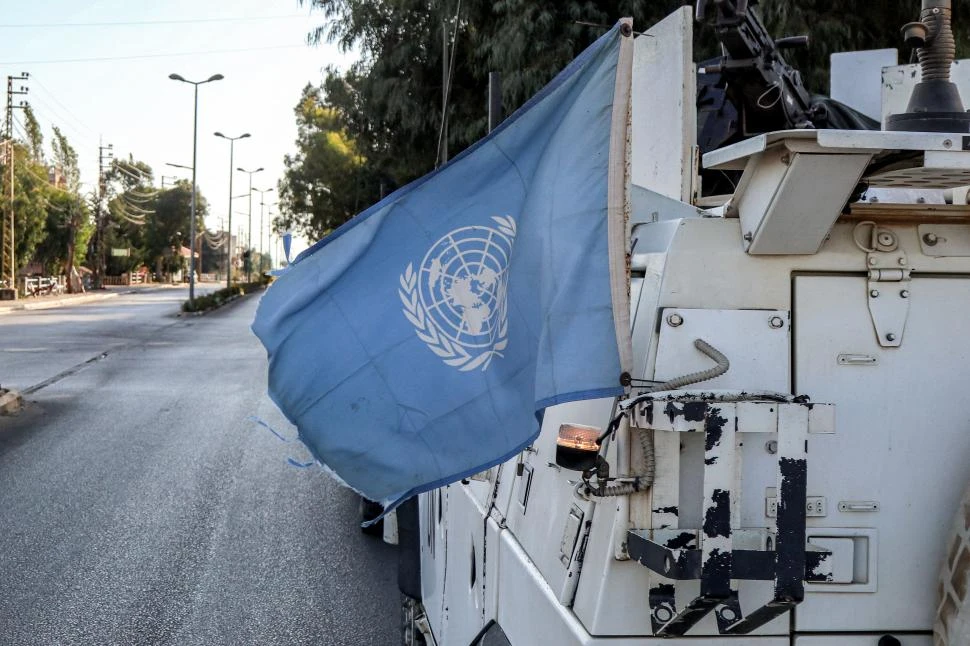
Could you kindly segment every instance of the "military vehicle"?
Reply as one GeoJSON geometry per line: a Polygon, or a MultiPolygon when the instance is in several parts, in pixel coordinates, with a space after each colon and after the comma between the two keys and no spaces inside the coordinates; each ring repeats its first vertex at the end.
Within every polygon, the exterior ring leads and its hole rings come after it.
{"type": "Polygon", "coordinates": [[[782,51],[805,44],[805,38],[773,40],[745,0],[706,0],[673,14],[635,39],[629,166],[631,309],[635,371],[625,376],[626,397],[561,405],[547,410],[538,439],[515,459],[466,480],[422,495],[399,508],[385,523],[385,537],[400,543],[405,644],[646,646],[672,640],[715,646],[917,646],[970,644],[970,413],[963,405],[970,372],[970,124],[958,87],[970,92],[970,63],[955,62],[950,0],[924,0],[918,20],[904,27],[905,42],[918,50],[919,65],[896,65],[895,51],[833,56],[834,100],[812,97],[782,51]],[[695,65],[691,44],[695,21],[713,22],[724,56],[695,65]]]}

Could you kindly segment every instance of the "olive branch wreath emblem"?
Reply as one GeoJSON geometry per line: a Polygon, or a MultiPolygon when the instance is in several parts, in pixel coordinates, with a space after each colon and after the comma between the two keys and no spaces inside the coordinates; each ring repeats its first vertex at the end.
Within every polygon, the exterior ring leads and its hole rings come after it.
{"type": "MultiPolygon", "coordinates": [[[[506,295],[499,299],[496,315],[498,319],[498,331],[497,338],[490,348],[477,354],[470,353],[464,346],[448,336],[432,318],[420,301],[418,291],[419,272],[414,272],[413,263],[409,263],[400,278],[399,296],[404,307],[403,314],[414,327],[417,335],[445,364],[457,368],[461,371],[470,371],[480,367],[482,371],[487,369],[494,357],[503,357],[502,351],[508,346],[508,312],[506,295]]],[[[516,235],[516,224],[511,216],[493,216],[493,220],[498,226],[498,231],[512,244],[516,235]]]]}

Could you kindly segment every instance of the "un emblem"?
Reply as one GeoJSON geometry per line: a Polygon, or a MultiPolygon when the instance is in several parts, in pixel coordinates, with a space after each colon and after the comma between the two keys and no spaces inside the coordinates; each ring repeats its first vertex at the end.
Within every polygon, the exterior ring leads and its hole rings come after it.
{"type": "Polygon", "coordinates": [[[472,226],[457,229],[440,238],[427,252],[417,271],[409,264],[400,278],[399,295],[404,306],[403,314],[415,328],[417,335],[445,363],[462,371],[487,368],[495,356],[501,356],[508,343],[508,321],[507,302],[508,268],[516,232],[516,224],[511,216],[492,218],[498,227],[472,226]]]}

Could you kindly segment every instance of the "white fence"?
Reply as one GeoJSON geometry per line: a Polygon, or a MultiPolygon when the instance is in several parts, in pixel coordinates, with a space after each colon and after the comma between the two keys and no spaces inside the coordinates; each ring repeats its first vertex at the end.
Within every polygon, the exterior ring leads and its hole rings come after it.
{"type": "Polygon", "coordinates": [[[23,279],[23,293],[27,296],[36,296],[62,294],[66,292],[66,282],[64,277],[27,277],[23,279]]]}
{"type": "Polygon", "coordinates": [[[119,276],[104,276],[102,281],[105,286],[120,285],[139,285],[148,282],[147,275],[143,273],[130,272],[119,276]]]}

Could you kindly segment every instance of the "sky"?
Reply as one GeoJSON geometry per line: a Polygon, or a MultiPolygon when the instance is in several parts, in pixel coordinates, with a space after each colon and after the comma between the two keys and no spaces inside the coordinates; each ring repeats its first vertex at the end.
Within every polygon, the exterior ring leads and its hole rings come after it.
{"type": "MultiPolygon", "coordinates": [[[[191,171],[168,167],[166,162],[192,166],[193,86],[167,78],[173,72],[195,82],[221,73],[225,80],[199,85],[197,171],[198,190],[209,202],[208,228],[223,229],[229,212],[230,143],[213,135],[216,130],[232,137],[247,132],[252,136],[236,142],[233,166],[250,170],[262,167],[266,170],[251,176],[253,188],[275,190],[264,197],[267,205],[276,201],[277,181],[283,176],[283,155],[295,152],[296,125],[293,110],[306,83],[319,83],[327,65],[346,70],[357,57],[332,45],[307,46],[307,33],[324,23],[324,17],[296,0],[126,0],[81,1],[43,0],[36,2],[7,3],[0,19],[0,75],[30,74],[29,80],[14,83],[28,87],[28,95],[15,97],[29,102],[44,130],[46,152],[50,157],[51,125],[59,126],[79,155],[84,190],[93,190],[97,177],[99,145],[112,145],[115,158],[133,158],[151,165],[158,187],[162,176],[191,179],[191,171]]],[[[245,196],[232,201],[234,235],[248,223],[249,200],[245,196]]],[[[253,193],[253,246],[259,248],[260,193],[253,193]]],[[[233,195],[247,194],[250,176],[233,171],[233,195]]],[[[296,253],[308,243],[300,239],[293,244],[296,253]]],[[[15,116],[21,125],[24,117],[18,109],[15,116]]]]}

